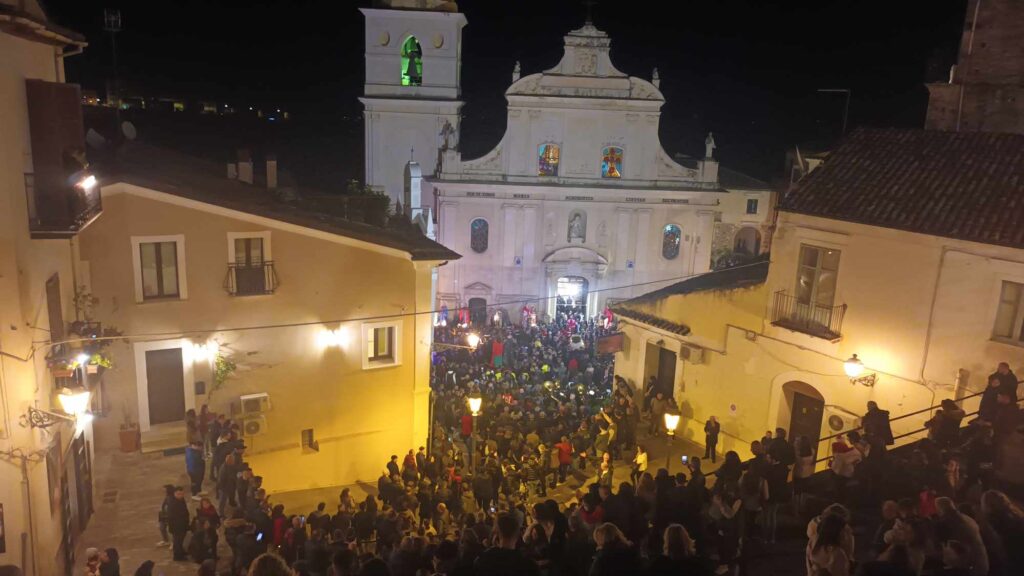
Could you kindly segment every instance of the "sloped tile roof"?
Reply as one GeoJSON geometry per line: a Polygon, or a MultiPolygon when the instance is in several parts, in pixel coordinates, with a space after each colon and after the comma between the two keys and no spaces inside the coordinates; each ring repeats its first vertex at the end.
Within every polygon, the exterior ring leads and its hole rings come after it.
{"type": "Polygon", "coordinates": [[[819,168],[799,182],[781,201],[779,210],[945,237],[1024,249],[1024,135],[1000,133],[931,131],[900,129],[858,129],[848,136],[819,168]]]}

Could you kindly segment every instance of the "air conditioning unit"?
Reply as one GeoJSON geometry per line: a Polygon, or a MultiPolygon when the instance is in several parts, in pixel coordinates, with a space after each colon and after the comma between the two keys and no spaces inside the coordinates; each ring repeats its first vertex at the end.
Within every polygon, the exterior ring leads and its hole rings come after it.
{"type": "Polygon", "coordinates": [[[705,360],[705,349],[698,346],[687,344],[683,344],[679,352],[679,356],[685,361],[695,364],[703,364],[705,360]]]}
{"type": "Polygon", "coordinates": [[[240,395],[241,414],[245,417],[252,415],[261,414],[270,410],[269,395],[266,393],[256,393],[258,394],[240,395]]]}
{"type": "Polygon", "coordinates": [[[254,416],[246,417],[242,422],[242,435],[246,437],[261,435],[266,432],[266,415],[256,415],[254,416]]]}

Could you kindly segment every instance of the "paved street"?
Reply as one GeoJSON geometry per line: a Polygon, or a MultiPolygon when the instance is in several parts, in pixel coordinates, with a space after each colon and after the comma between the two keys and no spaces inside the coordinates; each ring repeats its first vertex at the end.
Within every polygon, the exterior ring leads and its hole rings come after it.
{"type": "MultiPolygon", "coordinates": [[[[112,453],[97,456],[95,468],[96,476],[96,511],[79,543],[78,558],[83,559],[87,547],[116,547],[121,555],[122,572],[131,574],[142,561],[154,560],[166,576],[195,574],[195,565],[190,562],[171,562],[169,548],[154,546],[160,538],[156,518],[163,496],[162,484],[171,483],[188,486],[188,479],[184,469],[184,455],[172,456],[112,453]]],[[[306,513],[314,509],[318,502],[326,502],[331,510],[342,487],[335,487],[275,494],[269,486],[274,502],[284,504],[286,511],[306,513]]],[[[665,438],[649,439],[641,432],[641,440],[648,446],[651,470],[665,465],[665,438]]],[[[684,453],[691,455],[703,455],[703,448],[687,441],[678,440],[673,444],[672,471],[681,471],[680,456],[684,453]]],[[[563,502],[570,500],[581,483],[572,479],[553,490],[549,490],[548,497],[563,502]]],[[[375,493],[375,478],[350,487],[357,500],[369,493],[375,493]]],[[[620,460],[616,466],[617,476],[614,482],[628,481],[629,463],[620,460]]],[[[220,544],[222,558],[226,560],[229,554],[223,539],[220,544]]],[[[207,482],[208,491],[213,492],[211,483],[207,482]]],[[[387,455],[381,455],[382,464],[387,455]]]]}

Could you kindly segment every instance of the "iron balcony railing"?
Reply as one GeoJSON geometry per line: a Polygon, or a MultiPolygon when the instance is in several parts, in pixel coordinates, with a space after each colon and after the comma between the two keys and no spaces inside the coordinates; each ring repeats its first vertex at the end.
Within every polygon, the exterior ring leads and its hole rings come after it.
{"type": "Polygon", "coordinates": [[[65,238],[75,235],[102,212],[102,201],[100,187],[96,184],[87,190],[50,178],[42,178],[36,174],[25,174],[24,178],[27,203],[30,234],[34,238],[46,239],[65,238]]]}
{"type": "Polygon", "coordinates": [[[798,298],[781,290],[775,293],[771,314],[771,321],[774,325],[801,332],[813,336],[829,340],[836,340],[840,338],[843,320],[847,306],[845,304],[837,306],[825,306],[814,303],[801,302],[798,298]]]}
{"type": "Polygon", "coordinates": [[[226,291],[233,296],[241,296],[273,294],[279,284],[273,261],[266,261],[258,264],[228,264],[228,270],[224,285],[226,291]]]}

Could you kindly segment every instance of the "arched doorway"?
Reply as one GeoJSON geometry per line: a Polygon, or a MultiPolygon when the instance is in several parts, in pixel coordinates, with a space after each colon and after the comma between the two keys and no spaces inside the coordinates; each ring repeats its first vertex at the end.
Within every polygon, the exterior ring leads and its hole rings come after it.
{"type": "Polygon", "coordinates": [[[760,233],[756,228],[750,227],[744,227],[736,233],[734,240],[734,253],[743,254],[750,256],[755,256],[760,253],[761,237],[760,233]]]}
{"type": "MultiPolygon", "coordinates": [[[[800,436],[805,436],[810,440],[812,449],[817,449],[818,442],[821,436],[821,429],[824,410],[824,398],[813,386],[801,381],[790,381],[783,384],[784,407],[789,409],[790,413],[788,420],[788,438],[794,440],[800,436]]],[[[780,413],[780,423],[786,421],[780,413]]]]}
{"type": "Polygon", "coordinates": [[[556,316],[566,315],[572,317],[579,316],[583,318],[587,318],[587,301],[589,282],[584,276],[564,276],[557,279],[556,290],[556,316]]]}
{"type": "Polygon", "coordinates": [[[487,325],[488,318],[487,311],[487,301],[483,298],[469,298],[468,305],[471,324],[475,326],[483,326],[487,325]]]}

